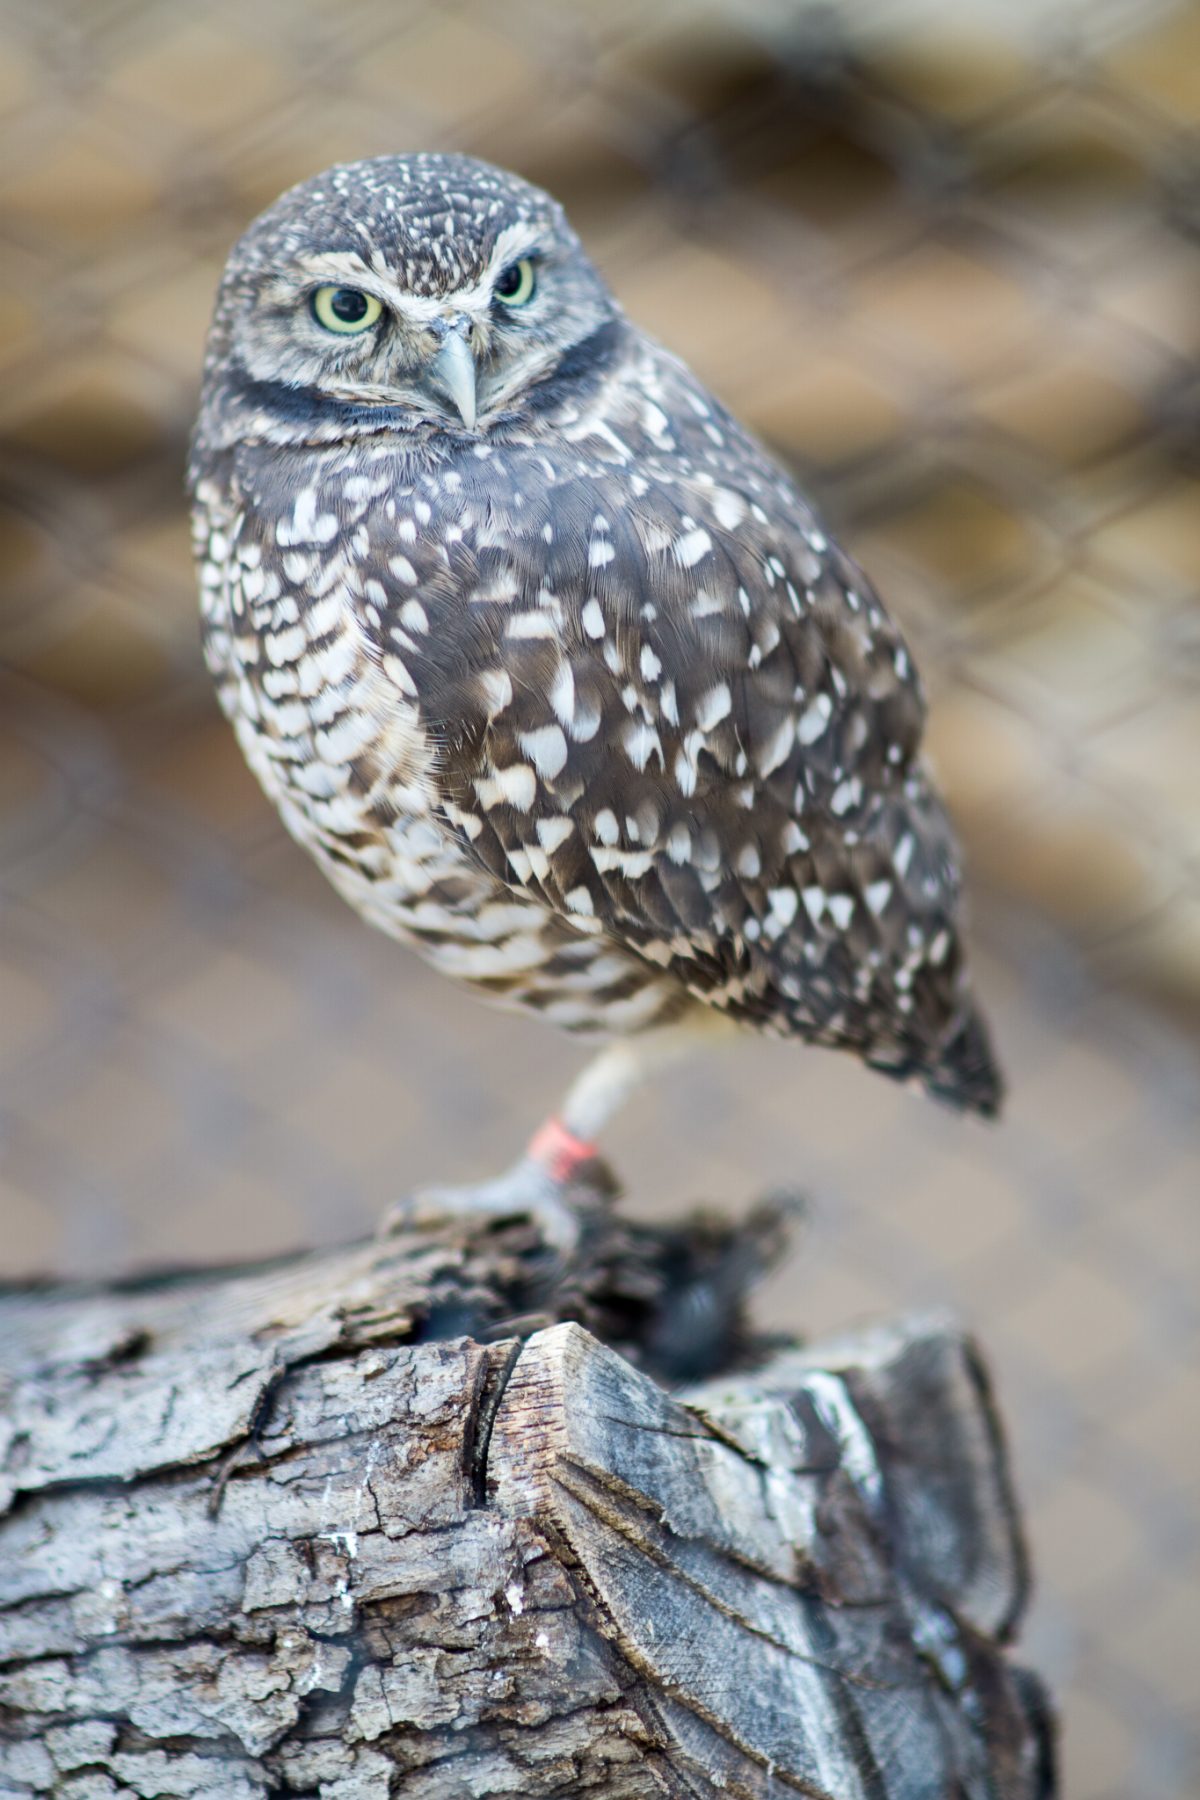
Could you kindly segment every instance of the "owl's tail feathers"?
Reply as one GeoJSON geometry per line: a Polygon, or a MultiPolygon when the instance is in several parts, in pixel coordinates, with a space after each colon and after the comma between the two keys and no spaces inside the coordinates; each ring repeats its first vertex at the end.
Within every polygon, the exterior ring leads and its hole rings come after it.
{"type": "Polygon", "coordinates": [[[1004,1094],[1004,1084],[993,1050],[988,1029],[980,1013],[970,1005],[954,1032],[940,1046],[936,1058],[921,1071],[923,1083],[931,1094],[963,1110],[971,1110],[988,1119],[998,1116],[1004,1094]]]}
{"type": "Polygon", "coordinates": [[[866,1056],[867,1063],[894,1078],[918,1087],[959,1110],[973,1111],[988,1119],[998,1116],[1005,1089],[983,1018],[968,1000],[947,1037],[938,1042],[923,1041],[877,1048],[866,1056]]]}

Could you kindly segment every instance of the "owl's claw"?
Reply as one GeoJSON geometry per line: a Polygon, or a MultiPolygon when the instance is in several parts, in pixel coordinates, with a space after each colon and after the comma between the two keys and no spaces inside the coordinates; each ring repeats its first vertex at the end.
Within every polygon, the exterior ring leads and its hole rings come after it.
{"type": "Polygon", "coordinates": [[[458,1219],[510,1218],[527,1217],[534,1222],[546,1243],[565,1262],[571,1259],[577,1247],[583,1226],[583,1209],[577,1202],[582,1195],[578,1183],[563,1179],[528,1154],[502,1175],[480,1183],[455,1187],[430,1187],[402,1199],[386,1212],[378,1228],[383,1236],[458,1219]]]}
{"type": "Polygon", "coordinates": [[[557,1117],[549,1119],[534,1135],[520,1160],[508,1172],[484,1182],[467,1186],[425,1189],[399,1202],[385,1214],[380,1226],[382,1236],[458,1218],[528,1217],[536,1224],[545,1242],[564,1263],[571,1260],[579,1243],[585,1216],[598,1203],[611,1198],[615,1189],[611,1176],[598,1159],[595,1146],[575,1134],[557,1117]]]}

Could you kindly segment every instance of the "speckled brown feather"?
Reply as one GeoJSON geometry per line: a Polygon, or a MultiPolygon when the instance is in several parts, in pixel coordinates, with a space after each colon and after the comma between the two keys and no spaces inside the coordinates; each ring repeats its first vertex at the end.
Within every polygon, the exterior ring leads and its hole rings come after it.
{"type": "MultiPolygon", "coordinates": [[[[306,441],[280,443],[247,420],[220,440],[225,411],[201,427],[194,473],[208,654],[247,755],[291,828],[367,918],[417,942],[440,966],[577,1029],[619,1032],[660,1024],[698,1001],[758,1026],[853,1050],[875,1065],[984,1112],[995,1108],[998,1080],[964,980],[958,932],[959,874],[951,828],[918,758],[924,707],[905,644],[864,576],[827,538],[792,483],[686,370],[611,310],[600,328],[477,434],[373,415],[347,437],[318,406],[306,441]]],[[[215,361],[209,389],[237,392],[224,360],[215,361]]]]}

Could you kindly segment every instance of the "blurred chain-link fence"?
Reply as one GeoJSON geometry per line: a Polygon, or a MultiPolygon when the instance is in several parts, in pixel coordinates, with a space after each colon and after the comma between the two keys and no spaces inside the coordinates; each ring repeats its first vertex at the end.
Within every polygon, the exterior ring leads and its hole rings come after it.
{"type": "Polygon", "coordinates": [[[638,1206],[746,1198],[775,1180],[802,1181],[815,1197],[809,1239],[765,1297],[773,1321],[822,1329],[868,1312],[947,1301],[973,1322],[994,1358],[1014,1435],[1041,1585],[1029,1649],[1060,1690],[1070,1800],[1182,1800],[1198,1791],[1196,1670],[1200,917],[1200,12],[1168,3],[808,5],[796,0],[661,5],[178,4],[176,0],[5,1],[0,17],[0,532],[4,581],[0,690],[0,1252],[6,1274],[245,1254],[366,1230],[382,1203],[417,1180],[480,1174],[509,1156],[560,1082],[564,1045],[539,1025],[491,1013],[358,925],[289,842],[243,768],[200,668],[180,481],[207,310],[229,241],[284,186],[334,160],[416,146],[463,148],[511,165],[559,194],[632,314],[679,352],[800,471],[904,622],[932,687],[932,750],[969,849],[982,986],[1012,1080],[1009,1117],[993,1132],[953,1119],[833,1057],[767,1045],[679,1075],[624,1122],[614,1145],[638,1206]]]}

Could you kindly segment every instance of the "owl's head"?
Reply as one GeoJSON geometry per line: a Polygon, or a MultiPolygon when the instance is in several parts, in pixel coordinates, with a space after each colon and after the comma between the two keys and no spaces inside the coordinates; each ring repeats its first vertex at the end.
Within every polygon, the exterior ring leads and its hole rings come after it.
{"type": "Polygon", "coordinates": [[[290,190],[251,225],[230,256],[218,298],[206,361],[205,406],[209,442],[251,434],[279,443],[343,437],[380,428],[429,425],[472,434],[497,415],[511,415],[579,349],[620,315],[555,200],[517,177],[468,157],[420,153],[341,165],[290,190]]]}

